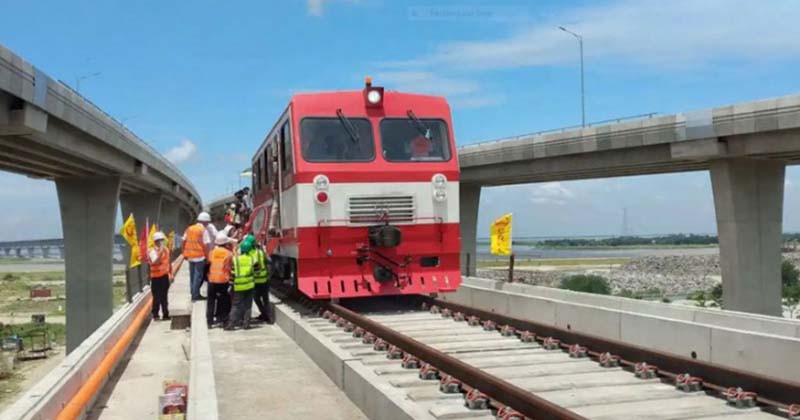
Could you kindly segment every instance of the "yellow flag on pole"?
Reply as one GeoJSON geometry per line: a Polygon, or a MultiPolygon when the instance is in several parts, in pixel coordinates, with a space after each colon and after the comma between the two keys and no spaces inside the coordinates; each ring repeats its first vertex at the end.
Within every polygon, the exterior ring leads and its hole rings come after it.
{"type": "Polygon", "coordinates": [[[133,268],[140,265],[141,261],[139,253],[139,248],[137,236],[137,232],[134,218],[131,213],[122,226],[120,234],[129,244],[131,251],[129,267],[133,268]]]}
{"type": "Polygon", "coordinates": [[[154,234],[158,231],[158,229],[155,223],[153,225],[152,223],[148,236],[148,249],[156,247],[153,238],[154,234]]]}
{"type": "Polygon", "coordinates": [[[175,232],[171,230],[167,237],[167,249],[171,251],[174,249],[175,241],[175,232]]]}
{"type": "Polygon", "coordinates": [[[492,255],[499,255],[506,256],[511,255],[512,235],[512,214],[510,213],[501,217],[493,222],[490,227],[491,251],[492,255]]]}

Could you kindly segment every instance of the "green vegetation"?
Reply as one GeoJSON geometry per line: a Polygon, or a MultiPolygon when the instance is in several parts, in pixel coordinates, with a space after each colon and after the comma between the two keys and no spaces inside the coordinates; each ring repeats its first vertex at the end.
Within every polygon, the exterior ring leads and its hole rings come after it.
{"type": "MultiPolygon", "coordinates": [[[[23,314],[40,313],[50,316],[64,316],[66,306],[64,276],[64,272],[36,272],[28,273],[13,272],[0,274],[0,314],[23,314]],[[50,288],[52,298],[30,299],[30,289],[41,286],[50,288]]],[[[126,291],[124,277],[119,277],[115,277],[113,285],[113,301],[114,309],[126,303],[126,291]]],[[[121,276],[122,272],[114,274],[121,276]]]]}
{"type": "Polygon", "coordinates": [[[789,306],[790,312],[790,317],[793,317],[795,312],[800,304],[800,271],[791,262],[784,260],[782,264],[782,294],[786,304],[789,306]]]}
{"type": "Polygon", "coordinates": [[[579,274],[566,277],[561,282],[560,288],[575,291],[590,293],[609,295],[611,292],[611,288],[607,279],[599,275],[587,274],[579,274]]]}
{"type": "MultiPolygon", "coordinates": [[[[515,260],[515,267],[556,266],[560,267],[569,266],[596,266],[623,265],[630,261],[630,258],[558,258],[556,259],[533,259],[523,260],[519,259],[515,260]]],[[[481,260],[477,262],[478,268],[503,266],[504,267],[508,266],[508,259],[499,259],[495,260],[481,260]]]]}
{"type": "Polygon", "coordinates": [[[709,235],[681,234],[674,234],[649,238],[634,236],[625,236],[597,239],[584,239],[572,238],[544,240],[540,242],[540,246],[557,248],[562,247],[580,247],[585,248],[608,247],[654,246],[705,246],[717,244],[717,237],[709,235]]]}
{"type": "Polygon", "coordinates": [[[21,324],[5,325],[0,330],[0,335],[4,338],[12,335],[16,335],[23,338],[23,341],[26,346],[30,345],[27,338],[32,332],[43,331],[47,332],[52,343],[62,345],[65,343],[65,325],[60,323],[46,323],[42,324],[26,323],[21,324]]]}

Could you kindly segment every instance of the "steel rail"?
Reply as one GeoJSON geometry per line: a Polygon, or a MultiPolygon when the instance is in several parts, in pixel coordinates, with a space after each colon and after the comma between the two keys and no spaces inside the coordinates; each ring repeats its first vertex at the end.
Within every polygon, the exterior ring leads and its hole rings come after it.
{"type": "Polygon", "coordinates": [[[657,375],[673,379],[682,374],[689,374],[702,379],[702,387],[723,394],[733,386],[748,392],[757,393],[756,399],[760,404],[786,409],[800,402],[800,383],[788,381],[765,375],[758,374],[660,351],[584,333],[577,332],[533,321],[514,317],[421,295],[421,300],[426,303],[494,322],[499,326],[508,325],[519,331],[530,331],[538,337],[550,337],[560,340],[562,348],[572,344],[578,344],[587,348],[587,353],[595,358],[607,352],[620,358],[620,364],[631,366],[643,362],[655,367],[657,375]]]}
{"type": "Polygon", "coordinates": [[[333,303],[327,303],[326,308],[332,312],[419,359],[431,365],[471,387],[479,390],[490,398],[503,404],[530,418],[541,419],[585,419],[585,417],[550,402],[529,391],[518,387],[409,337],[340,305],[333,303]]]}

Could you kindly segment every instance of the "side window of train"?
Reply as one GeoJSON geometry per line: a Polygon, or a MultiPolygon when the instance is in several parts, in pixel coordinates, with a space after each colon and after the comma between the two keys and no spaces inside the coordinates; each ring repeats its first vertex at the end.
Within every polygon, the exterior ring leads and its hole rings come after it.
{"type": "Polygon", "coordinates": [[[255,163],[253,164],[251,176],[252,180],[252,189],[254,193],[260,191],[261,187],[261,177],[260,170],[261,164],[260,159],[257,159],[255,163]]]}
{"type": "Polygon", "coordinates": [[[284,169],[285,173],[292,173],[292,142],[291,133],[289,127],[289,123],[290,122],[286,121],[283,126],[281,130],[281,138],[283,151],[282,160],[282,166],[284,169]]]}
{"type": "Polygon", "coordinates": [[[270,174],[271,170],[271,164],[269,156],[271,148],[268,146],[264,151],[262,158],[263,164],[263,183],[264,187],[269,187],[270,174]]]}
{"type": "Polygon", "coordinates": [[[256,236],[260,235],[263,231],[265,225],[266,219],[266,211],[264,207],[259,207],[256,211],[255,217],[253,219],[252,230],[256,236]]]}
{"type": "Polygon", "coordinates": [[[267,185],[269,185],[271,179],[275,176],[274,172],[275,168],[272,162],[272,159],[274,155],[274,150],[273,143],[269,142],[265,151],[267,158],[266,157],[267,165],[267,185]]]}

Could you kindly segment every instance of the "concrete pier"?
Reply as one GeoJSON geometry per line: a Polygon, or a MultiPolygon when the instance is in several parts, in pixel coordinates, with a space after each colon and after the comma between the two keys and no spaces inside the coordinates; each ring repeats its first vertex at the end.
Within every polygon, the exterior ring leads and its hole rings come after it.
{"type": "Polygon", "coordinates": [[[721,273],[723,280],[723,304],[726,309],[780,316],[782,312],[781,305],[781,243],[785,166],[783,162],[772,160],[744,159],[717,160],[711,164],[710,171],[714,198],[719,239],[721,273]]]}
{"type": "Polygon", "coordinates": [[[462,249],[461,254],[461,272],[466,275],[474,275],[476,266],[477,256],[477,224],[480,199],[481,186],[474,184],[465,184],[461,183],[459,193],[460,197],[461,245],[462,249]]]}
{"type": "Polygon", "coordinates": [[[107,177],[77,178],[63,178],[55,180],[61,211],[62,225],[65,248],[66,314],[67,321],[66,334],[67,354],[74,349],[112,314],[113,305],[112,278],[113,274],[112,257],[117,207],[121,181],[119,177],[107,177]]]}

